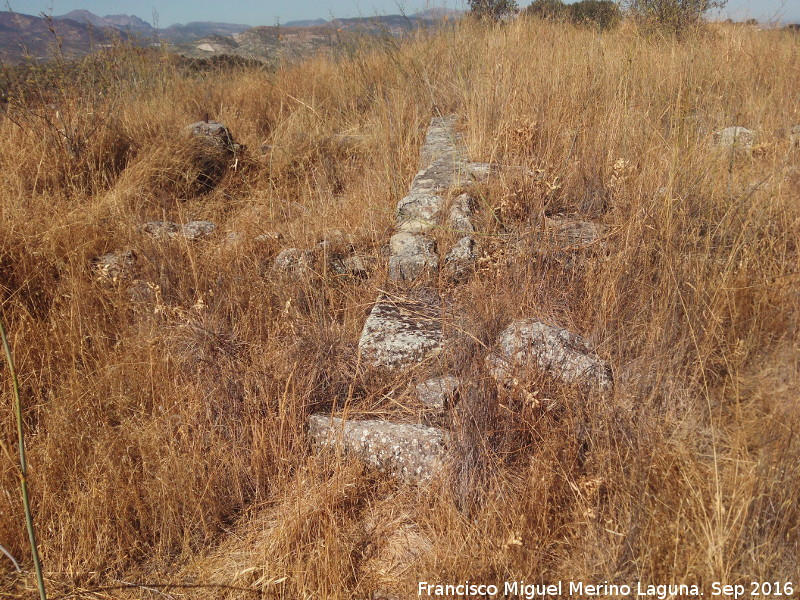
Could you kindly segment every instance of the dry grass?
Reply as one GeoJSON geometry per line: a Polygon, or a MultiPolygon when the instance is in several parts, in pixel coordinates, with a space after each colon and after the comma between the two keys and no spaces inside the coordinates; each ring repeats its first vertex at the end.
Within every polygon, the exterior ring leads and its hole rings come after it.
{"type": "MultiPolygon", "coordinates": [[[[322,57],[272,72],[241,70],[189,75],[154,56],[121,52],[93,67],[102,75],[48,89],[0,118],[0,313],[12,340],[28,410],[30,480],[44,566],[51,589],[78,597],[251,597],[251,589],[283,598],[366,598],[376,587],[416,595],[416,582],[567,580],[670,583],[791,579],[796,573],[800,516],[800,442],[797,438],[800,149],[791,148],[784,130],[800,121],[800,40],[787,34],[721,26],[684,41],[641,36],[627,25],[605,34],[563,25],[522,21],[491,29],[472,24],[398,43],[370,44],[338,60],[322,57]],[[456,423],[462,462],[455,481],[416,490],[359,467],[312,455],[303,431],[308,412],[348,401],[351,410],[407,414],[412,391],[406,377],[373,378],[357,363],[356,346],[364,318],[385,276],[384,246],[393,225],[393,209],[414,174],[425,125],[435,112],[460,114],[472,158],[538,169],[537,180],[511,170],[481,187],[481,227],[486,269],[458,291],[464,342],[444,363],[474,379],[456,423]],[[497,393],[483,375],[483,354],[500,330],[517,316],[540,316],[588,336],[615,368],[617,390],[605,400],[540,381],[533,384],[562,408],[549,412],[511,393],[497,393]],[[333,228],[345,231],[376,266],[366,281],[324,272],[290,278],[269,268],[280,246],[311,247],[333,228]],[[198,162],[182,138],[182,128],[208,111],[250,149],[211,191],[198,184],[198,162]],[[608,226],[605,241],[569,262],[557,249],[533,243],[544,215],[575,214],[608,226]],[[130,301],[125,284],[98,281],[90,259],[117,249],[133,249],[154,295],[141,303],[130,301]],[[208,242],[157,242],[139,231],[144,220],[216,221],[222,233],[208,242]],[[712,131],[737,124],[760,132],[753,152],[733,154],[709,148],[712,131]],[[257,243],[252,237],[273,230],[285,236],[278,244],[257,243]],[[356,145],[342,149],[334,134],[358,135],[356,145]],[[127,581],[185,586],[125,589],[127,581]],[[227,231],[244,232],[241,242],[223,243],[227,231]]],[[[0,543],[22,561],[28,554],[14,466],[4,458],[0,464],[0,543]]],[[[22,594],[33,582],[0,559],[8,595],[22,594]]],[[[10,408],[0,423],[1,438],[11,447],[14,433],[10,408]]],[[[3,384],[3,407],[11,407],[10,386],[3,384]]]]}

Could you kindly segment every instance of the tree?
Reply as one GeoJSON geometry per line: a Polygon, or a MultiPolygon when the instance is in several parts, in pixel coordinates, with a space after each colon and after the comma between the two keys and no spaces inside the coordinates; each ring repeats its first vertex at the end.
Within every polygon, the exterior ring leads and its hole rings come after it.
{"type": "Polygon", "coordinates": [[[597,27],[600,29],[607,29],[617,24],[622,18],[622,14],[617,4],[610,0],[583,0],[568,6],[568,12],[570,21],[577,24],[587,25],[597,27]]]}
{"type": "Polygon", "coordinates": [[[468,0],[470,11],[471,14],[479,18],[484,19],[500,20],[516,13],[518,9],[516,0],[468,0]]]}
{"type": "Polygon", "coordinates": [[[636,19],[647,24],[652,24],[679,33],[690,27],[699,24],[705,14],[713,10],[721,9],[727,4],[727,0],[627,0],[626,5],[629,12],[636,19]]]}
{"type": "Polygon", "coordinates": [[[525,10],[526,15],[543,19],[557,20],[565,18],[567,11],[567,7],[562,0],[534,0],[525,10]]]}

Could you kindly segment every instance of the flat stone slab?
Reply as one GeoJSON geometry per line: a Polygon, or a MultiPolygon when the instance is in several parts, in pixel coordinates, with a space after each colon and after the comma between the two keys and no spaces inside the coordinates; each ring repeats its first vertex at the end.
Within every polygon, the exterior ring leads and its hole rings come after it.
{"type": "Polygon", "coordinates": [[[116,282],[121,280],[133,278],[136,268],[136,254],[131,250],[125,250],[105,254],[94,258],[92,262],[93,267],[97,275],[98,279],[116,282]]]}
{"type": "Polygon", "coordinates": [[[371,366],[394,369],[420,362],[441,348],[442,342],[442,328],[438,299],[433,301],[417,300],[390,300],[385,298],[376,302],[366,320],[359,343],[359,349],[365,363],[371,366]]]}
{"type": "Polygon", "coordinates": [[[445,447],[448,437],[444,431],[437,428],[411,424],[397,424],[379,420],[347,421],[334,417],[316,414],[309,417],[309,434],[319,448],[339,450],[356,457],[386,473],[408,482],[424,482],[430,480],[442,467],[445,455],[445,447]]]}
{"type": "Polygon", "coordinates": [[[424,192],[413,192],[399,201],[397,208],[397,220],[398,230],[417,233],[427,232],[435,226],[438,219],[439,211],[443,201],[442,197],[424,192]]]}
{"type": "Polygon", "coordinates": [[[587,340],[565,329],[555,327],[533,319],[521,319],[513,322],[500,336],[497,349],[487,357],[489,368],[496,379],[505,384],[513,384],[515,374],[531,367],[545,372],[554,378],[567,383],[576,383],[598,388],[602,392],[610,392],[613,388],[613,379],[610,365],[598,357],[587,340]]]}
{"type": "Polygon", "coordinates": [[[402,231],[393,235],[390,241],[389,278],[396,281],[412,281],[421,277],[427,272],[432,273],[438,269],[438,255],[436,251],[436,244],[434,239],[421,234],[402,231]]]}
{"type": "Polygon", "coordinates": [[[441,413],[452,403],[461,380],[451,375],[446,375],[431,378],[417,385],[415,389],[419,400],[426,407],[441,413]]]}
{"type": "Polygon", "coordinates": [[[727,149],[750,150],[754,143],[756,135],[754,131],[738,126],[733,126],[715,132],[712,137],[713,145],[722,149],[727,149]]]}
{"type": "Polygon", "coordinates": [[[462,138],[455,130],[457,119],[456,114],[440,117],[434,117],[431,121],[420,154],[420,165],[425,166],[441,159],[456,162],[465,160],[465,151],[462,138]]]}

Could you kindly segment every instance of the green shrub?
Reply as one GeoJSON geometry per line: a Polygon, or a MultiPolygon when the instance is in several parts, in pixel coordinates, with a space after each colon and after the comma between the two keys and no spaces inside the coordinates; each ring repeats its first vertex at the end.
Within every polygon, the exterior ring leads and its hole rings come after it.
{"type": "Polygon", "coordinates": [[[513,15],[518,11],[516,0],[468,0],[470,10],[470,14],[479,18],[497,20],[513,15]]]}
{"type": "Polygon", "coordinates": [[[622,14],[620,9],[616,2],[609,0],[584,0],[567,6],[567,11],[569,19],[572,23],[589,25],[604,29],[614,26],[621,20],[622,14]]]}
{"type": "Polygon", "coordinates": [[[727,4],[727,0],[627,0],[625,6],[629,14],[645,26],[680,33],[701,23],[705,14],[711,11],[721,9],[727,4]]]}
{"type": "Polygon", "coordinates": [[[534,0],[525,10],[525,14],[529,16],[545,19],[562,19],[566,18],[568,8],[562,0],[534,0]]]}

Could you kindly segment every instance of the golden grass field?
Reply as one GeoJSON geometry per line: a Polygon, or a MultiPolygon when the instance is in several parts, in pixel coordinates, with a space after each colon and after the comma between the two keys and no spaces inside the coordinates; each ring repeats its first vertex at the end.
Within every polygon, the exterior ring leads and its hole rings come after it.
{"type": "MultiPolygon", "coordinates": [[[[273,71],[240,68],[188,74],[159,53],[116,49],[56,82],[29,77],[25,102],[8,104],[0,121],[0,317],[9,333],[23,394],[33,510],[50,598],[371,598],[376,589],[416,598],[418,582],[556,581],[678,583],[796,581],[800,536],[799,300],[800,148],[791,146],[787,130],[800,122],[800,36],[733,25],[712,25],[686,38],[641,34],[628,22],[609,32],[525,19],[500,26],[464,22],[443,31],[363,44],[273,71]],[[385,246],[394,227],[394,208],[418,169],[418,152],[431,116],[456,112],[472,159],[535,168],[540,178],[509,169],[480,187],[481,269],[459,292],[465,340],[450,358],[452,370],[473,380],[472,401],[484,406],[482,419],[460,443],[473,476],[416,487],[402,484],[352,461],[315,455],[304,431],[307,415],[347,401],[351,412],[417,420],[407,375],[373,377],[357,360],[357,341],[367,313],[386,277],[385,246]],[[564,409],[552,413],[494,387],[484,368],[485,351],[513,317],[541,317],[581,333],[614,368],[616,391],[605,399],[540,380],[535,392],[557,398],[564,409]],[[331,230],[343,230],[372,267],[367,279],[323,271],[292,278],[274,272],[271,262],[283,246],[311,247],[331,230]],[[197,158],[187,144],[183,129],[206,114],[227,125],[247,150],[212,191],[197,185],[197,158]],[[559,253],[533,241],[545,215],[570,214],[608,226],[604,242],[570,267],[559,253]],[[146,302],[131,301],[125,281],[103,281],[91,266],[94,256],[131,248],[154,295],[146,302]],[[213,220],[220,233],[207,242],[158,241],[140,231],[146,220],[213,220]],[[759,133],[752,152],[712,149],[711,133],[734,124],[759,133]],[[274,244],[252,240],[269,231],[283,234],[274,244]],[[358,140],[346,149],[334,142],[336,133],[358,140]],[[241,241],[226,244],[225,232],[242,232],[241,241]]],[[[33,597],[36,593],[18,485],[10,376],[3,367],[0,438],[11,453],[0,456],[0,544],[22,563],[22,575],[0,554],[0,598],[33,597]]]]}

